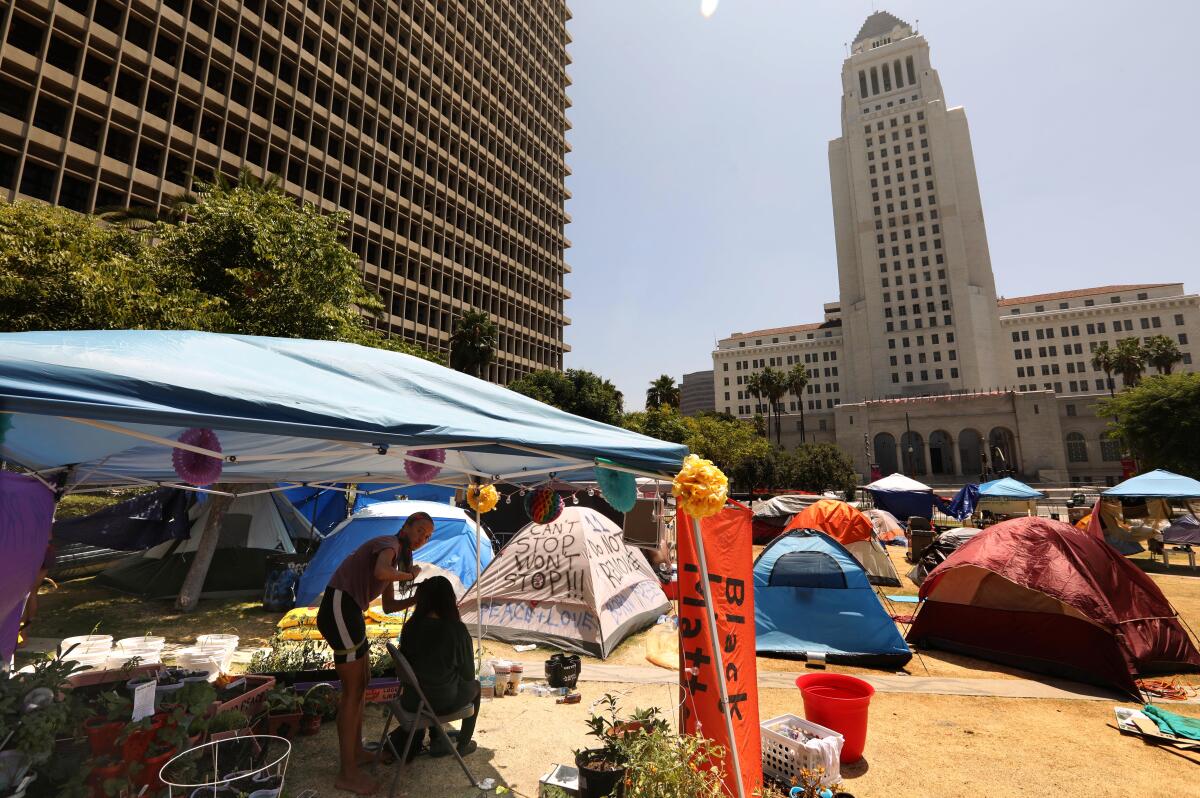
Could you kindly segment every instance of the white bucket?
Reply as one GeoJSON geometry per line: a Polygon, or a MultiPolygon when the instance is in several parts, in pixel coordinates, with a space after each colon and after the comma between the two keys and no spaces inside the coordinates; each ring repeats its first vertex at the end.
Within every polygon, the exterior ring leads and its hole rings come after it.
{"type": "Polygon", "coordinates": [[[196,646],[202,648],[206,648],[212,646],[218,646],[230,649],[236,649],[239,643],[240,638],[236,635],[226,634],[206,634],[197,636],[196,646]]]}
{"type": "Polygon", "coordinates": [[[64,659],[72,662],[81,667],[100,670],[105,669],[109,654],[105,651],[81,653],[77,649],[64,659]]]}
{"type": "Polygon", "coordinates": [[[59,651],[64,653],[73,648],[73,654],[106,653],[112,649],[113,639],[111,635],[83,635],[64,639],[59,646],[59,651]]]}
{"type": "Polygon", "coordinates": [[[151,650],[159,652],[164,648],[166,642],[165,638],[160,636],[147,635],[143,636],[126,638],[117,641],[116,646],[123,650],[151,650]]]}
{"type": "Polygon", "coordinates": [[[187,670],[207,672],[209,682],[214,680],[221,674],[226,654],[220,650],[204,650],[197,648],[181,649],[176,654],[176,665],[187,670]]]}

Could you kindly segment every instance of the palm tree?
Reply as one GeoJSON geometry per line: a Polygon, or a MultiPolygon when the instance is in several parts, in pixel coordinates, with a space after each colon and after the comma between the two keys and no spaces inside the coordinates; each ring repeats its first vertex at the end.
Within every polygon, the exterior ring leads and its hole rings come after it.
{"type": "MultiPolygon", "coordinates": [[[[747,394],[755,399],[757,403],[764,395],[764,388],[761,373],[755,373],[748,376],[745,381],[745,385],[747,394]]],[[[767,423],[767,434],[768,440],[770,426],[768,416],[767,423]]],[[[760,412],[760,408],[756,404],[755,409],[756,413],[760,412]]]]}
{"type": "Polygon", "coordinates": [[[767,366],[760,375],[760,388],[764,397],[768,402],[768,429],[769,429],[771,413],[774,413],[774,420],[777,445],[782,445],[781,438],[781,421],[782,409],[780,402],[788,391],[785,373],[780,370],[767,366]]]}
{"type": "Polygon", "coordinates": [[[1131,337],[1119,340],[1113,354],[1113,369],[1121,375],[1124,387],[1136,386],[1140,380],[1146,364],[1146,352],[1137,338],[1131,337]]]}
{"type": "Polygon", "coordinates": [[[795,365],[786,374],[786,384],[789,391],[797,397],[800,414],[801,443],[805,443],[806,435],[804,409],[804,393],[809,381],[807,370],[803,366],[795,365]]]}
{"type": "Polygon", "coordinates": [[[1144,346],[1144,350],[1148,364],[1156,369],[1159,374],[1172,374],[1174,365],[1182,361],[1183,357],[1176,342],[1167,336],[1163,335],[1157,335],[1150,338],[1144,346]]]}
{"type": "Polygon", "coordinates": [[[656,409],[665,405],[677,409],[680,404],[680,390],[673,377],[663,374],[651,382],[646,394],[646,410],[656,409]]]}
{"type": "Polygon", "coordinates": [[[480,377],[484,368],[493,360],[497,343],[497,328],[486,312],[479,311],[466,311],[456,321],[451,338],[450,367],[473,376],[480,377]]]}
{"type": "Polygon", "coordinates": [[[1106,375],[1106,384],[1110,392],[1111,397],[1114,393],[1114,383],[1112,376],[1114,369],[1114,361],[1115,351],[1111,348],[1107,342],[1101,342],[1094,351],[1091,362],[1093,368],[1103,371],[1106,375]]]}

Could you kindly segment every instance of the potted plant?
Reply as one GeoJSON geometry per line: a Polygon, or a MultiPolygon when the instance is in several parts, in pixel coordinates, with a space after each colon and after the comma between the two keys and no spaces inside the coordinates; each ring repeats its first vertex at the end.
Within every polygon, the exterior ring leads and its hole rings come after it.
{"type": "Polygon", "coordinates": [[[287,687],[279,686],[267,693],[267,726],[268,734],[277,735],[290,740],[299,728],[301,716],[302,700],[287,687]]]}
{"type": "Polygon", "coordinates": [[[132,714],[132,702],[130,698],[115,691],[110,691],[100,695],[96,705],[92,709],[92,715],[84,721],[84,731],[88,739],[90,751],[93,756],[102,756],[112,753],[115,749],[116,741],[132,714]]]}
{"type": "Polygon", "coordinates": [[[625,720],[620,717],[618,699],[611,694],[607,694],[600,700],[601,712],[591,715],[587,721],[588,734],[601,742],[602,747],[577,751],[575,755],[576,766],[579,772],[579,798],[620,798],[624,793],[627,760],[626,747],[633,739],[646,734],[667,729],[667,725],[656,709],[638,711],[625,720]]]}
{"type": "Polygon", "coordinates": [[[724,783],[724,749],[699,735],[677,735],[664,724],[655,723],[646,732],[622,735],[620,744],[626,765],[623,787],[627,795],[682,796],[701,798],[719,798],[726,795],[724,783]]]}
{"type": "Polygon", "coordinates": [[[308,691],[303,698],[302,703],[303,716],[300,724],[300,733],[305,736],[318,734],[323,720],[330,720],[336,716],[337,704],[334,691],[327,685],[316,686],[308,691]]]}
{"type": "Polygon", "coordinates": [[[104,785],[108,782],[118,779],[125,773],[126,767],[124,762],[118,758],[106,755],[91,759],[87,763],[88,772],[87,785],[92,788],[93,795],[104,794],[104,785]]]}
{"type": "Polygon", "coordinates": [[[249,727],[249,720],[245,713],[238,710],[226,710],[215,715],[207,722],[207,731],[210,742],[238,736],[249,727]]]}

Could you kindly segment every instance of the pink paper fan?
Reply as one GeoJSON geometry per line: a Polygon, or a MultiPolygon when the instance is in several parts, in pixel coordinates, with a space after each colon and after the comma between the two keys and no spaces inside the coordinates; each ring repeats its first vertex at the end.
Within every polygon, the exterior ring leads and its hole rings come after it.
{"type": "MultiPolygon", "coordinates": [[[[432,481],[440,474],[441,466],[407,460],[404,465],[406,474],[414,483],[426,483],[432,481]]],[[[443,463],[445,459],[446,454],[444,449],[429,449],[425,450],[415,450],[407,453],[411,456],[443,463]]]]}
{"type": "MultiPolygon", "coordinates": [[[[221,459],[183,449],[175,448],[172,453],[172,461],[175,472],[184,481],[195,486],[206,486],[214,483],[219,479],[223,464],[221,459]]],[[[222,451],[218,437],[213,430],[205,428],[189,428],[178,437],[179,442],[217,452],[222,451]]]]}

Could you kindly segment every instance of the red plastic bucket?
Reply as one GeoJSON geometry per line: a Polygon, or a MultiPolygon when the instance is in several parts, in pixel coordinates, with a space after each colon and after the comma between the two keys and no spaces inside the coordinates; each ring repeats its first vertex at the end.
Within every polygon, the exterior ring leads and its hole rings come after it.
{"type": "Polygon", "coordinates": [[[831,673],[802,675],[795,680],[802,694],[806,719],[840,733],[845,740],[839,761],[846,764],[861,759],[866,740],[869,704],[875,689],[867,682],[847,675],[831,673]]]}

